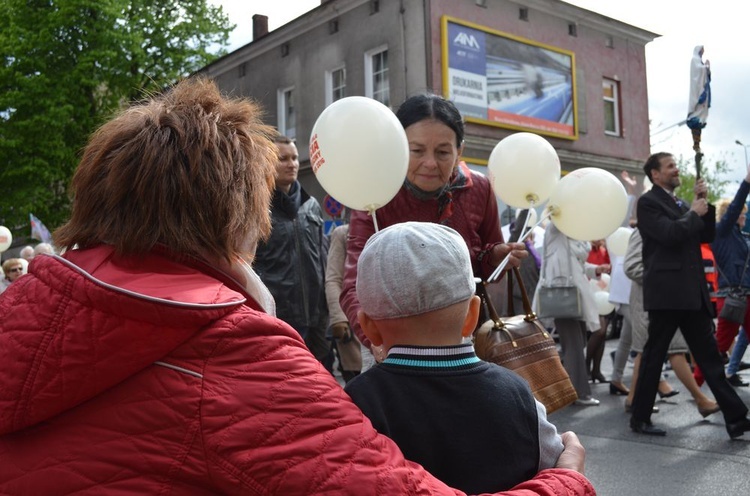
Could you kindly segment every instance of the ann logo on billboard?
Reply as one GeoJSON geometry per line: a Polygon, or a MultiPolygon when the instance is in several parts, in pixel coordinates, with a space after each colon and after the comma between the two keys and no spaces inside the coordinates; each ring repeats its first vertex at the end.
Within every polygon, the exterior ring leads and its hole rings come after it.
{"type": "Polygon", "coordinates": [[[481,48],[478,41],[474,35],[463,32],[459,32],[453,41],[454,45],[459,45],[468,48],[476,50],[480,50],[481,48]]]}

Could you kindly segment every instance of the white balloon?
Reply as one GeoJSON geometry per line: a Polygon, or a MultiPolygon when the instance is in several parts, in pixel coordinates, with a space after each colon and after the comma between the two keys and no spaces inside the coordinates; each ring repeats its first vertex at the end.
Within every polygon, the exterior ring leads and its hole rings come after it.
{"type": "Polygon", "coordinates": [[[11,233],[9,229],[4,226],[0,226],[0,252],[4,252],[9,248],[12,243],[13,238],[11,233]]]}
{"type": "Polygon", "coordinates": [[[402,186],[407,172],[409,156],[408,141],[404,130],[394,113],[389,108],[377,101],[366,97],[354,96],[337,100],[323,111],[314,124],[309,146],[312,168],[319,182],[328,194],[347,207],[358,210],[372,211],[387,204],[397,193],[402,186]]]}
{"type": "Polygon", "coordinates": [[[506,137],[495,146],[489,158],[488,165],[490,179],[495,192],[505,204],[518,208],[528,208],[533,205],[540,205],[548,199],[560,179],[560,162],[556,151],[548,141],[540,136],[532,133],[520,132],[506,137]]]}
{"type": "Polygon", "coordinates": [[[607,315],[613,311],[615,307],[614,304],[609,302],[609,293],[605,291],[599,291],[594,294],[595,301],[597,306],[597,310],[599,315],[607,315]]]}
{"type": "Polygon", "coordinates": [[[611,279],[610,275],[605,273],[602,273],[599,277],[599,287],[604,291],[608,291],[611,279]]]}
{"type": "Polygon", "coordinates": [[[599,280],[594,278],[595,279],[589,279],[589,284],[591,288],[592,293],[594,294],[597,292],[602,290],[602,289],[599,285],[599,280]]]}
{"type": "Polygon", "coordinates": [[[611,234],[606,239],[606,247],[609,252],[617,256],[624,256],[626,252],[633,229],[626,227],[619,227],[611,234]]]}
{"type": "Polygon", "coordinates": [[[561,179],[550,198],[548,207],[552,212],[551,220],[560,231],[570,238],[587,241],[606,238],[621,225],[627,210],[627,194],[621,182],[612,174],[602,169],[590,167],[574,170],[561,179]]]}

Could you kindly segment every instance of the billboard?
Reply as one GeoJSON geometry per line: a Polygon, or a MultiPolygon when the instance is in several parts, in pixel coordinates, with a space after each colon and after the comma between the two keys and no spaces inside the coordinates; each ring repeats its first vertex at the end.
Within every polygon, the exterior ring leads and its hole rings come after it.
{"type": "Polygon", "coordinates": [[[575,57],[573,52],[550,46],[449,17],[442,16],[443,95],[454,102],[467,121],[575,140],[579,137],[576,122],[575,57]]]}

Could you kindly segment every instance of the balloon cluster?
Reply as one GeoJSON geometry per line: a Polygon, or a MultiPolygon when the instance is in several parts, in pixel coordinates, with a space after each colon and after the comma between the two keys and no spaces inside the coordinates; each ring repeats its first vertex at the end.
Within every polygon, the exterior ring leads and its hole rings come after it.
{"type": "Polygon", "coordinates": [[[560,161],[553,147],[543,137],[530,133],[515,133],[500,141],[491,152],[488,166],[494,191],[508,205],[518,208],[529,208],[548,201],[548,211],[555,226],[568,237],[579,240],[603,239],[612,233],[623,222],[627,209],[627,195],[621,182],[611,173],[599,168],[583,168],[575,170],[560,179],[560,161]]]}
{"type": "MultiPolygon", "coordinates": [[[[409,149],[405,131],[392,111],[384,105],[370,98],[355,96],[337,100],[322,112],[313,126],[309,148],[312,169],[321,185],[330,196],[351,209],[373,212],[386,204],[396,195],[403,184],[408,169],[409,149]]],[[[584,168],[573,171],[560,180],[560,161],[552,145],[543,138],[533,133],[515,133],[500,141],[492,151],[488,165],[493,190],[506,204],[518,208],[530,208],[547,202],[552,222],[568,237],[581,240],[603,239],[612,233],[622,221],[626,212],[627,202],[625,190],[620,181],[610,173],[598,168],[584,168]]]]}

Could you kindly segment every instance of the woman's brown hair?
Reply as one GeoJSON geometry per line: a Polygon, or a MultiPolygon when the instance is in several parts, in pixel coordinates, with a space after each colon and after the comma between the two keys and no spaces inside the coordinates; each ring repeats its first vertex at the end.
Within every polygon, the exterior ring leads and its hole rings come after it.
{"type": "Polygon", "coordinates": [[[84,248],[103,243],[113,245],[119,254],[144,254],[158,244],[164,245],[177,254],[193,256],[210,261],[231,260],[240,255],[249,255],[258,240],[266,238],[271,228],[269,205],[274,185],[274,175],[277,150],[272,140],[275,131],[262,123],[260,108],[249,100],[223,97],[214,83],[202,78],[183,80],[170,90],[125,110],[92,134],[71,184],[73,204],[71,219],[54,233],[55,245],[61,248],[84,248]]]}

